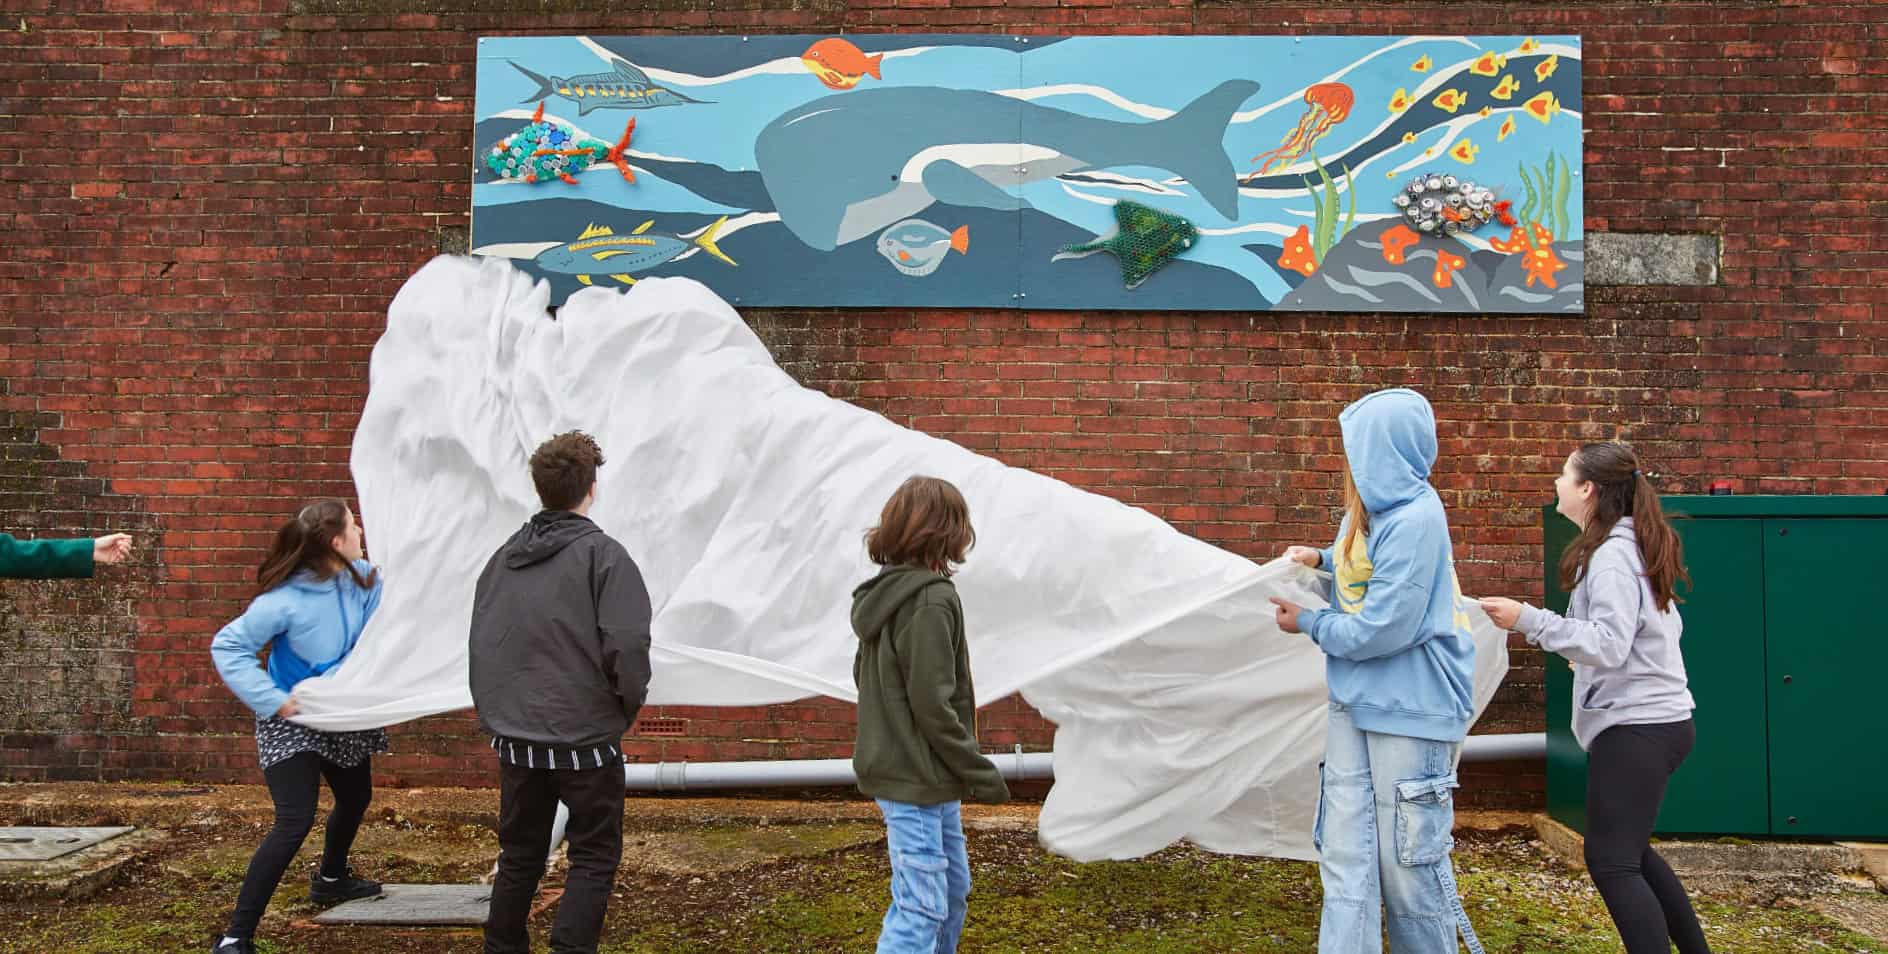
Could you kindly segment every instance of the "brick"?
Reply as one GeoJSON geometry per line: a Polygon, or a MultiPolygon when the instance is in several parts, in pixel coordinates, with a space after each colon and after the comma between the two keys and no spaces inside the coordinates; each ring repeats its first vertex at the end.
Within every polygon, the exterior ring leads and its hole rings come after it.
{"type": "MultiPolygon", "coordinates": [[[[1888,186],[1879,181],[1881,62],[1867,38],[1888,32],[1888,6],[1608,4],[1508,9],[1514,33],[1583,33],[1589,298],[1584,318],[867,310],[752,312],[745,315],[781,365],[801,383],[975,449],[1149,509],[1201,537],[1253,558],[1330,535],[1338,501],[1336,412],[1365,390],[1404,382],[1427,390],[1439,411],[1444,452],[1434,480],[1448,503],[1465,590],[1539,598],[1538,508],[1560,459],[1579,440],[1618,436],[1637,442],[1676,491],[1730,474],[1743,492],[1880,493],[1888,483],[1888,294],[1874,280],[1888,223],[1888,186]]],[[[468,187],[461,173],[477,35],[509,28],[473,2],[314,0],[178,14],[154,0],[105,0],[80,13],[31,13],[29,31],[0,30],[0,84],[26,105],[0,139],[0,496],[10,530],[75,534],[122,526],[150,539],[139,566],[107,577],[105,590],[72,583],[0,585],[0,685],[58,685],[59,693],[0,687],[0,777],[256,779],[247,716],[208,667],[205,640],[244,604],[259,551],[281,517],[307,496],[351,493],[346,466],[372,342],[398,283],[434,253],[464,249],[468,187]]],[[[856,0],[796,5],[672,0],[658,10],[620,11],[599,0],[569,0],[541,18],[544,31],[578,34],[664,30],[1307,33],[1485,33],[1487,10],[1477,5],[968,0],[856,0]]],[[[851,707],[811,700],[749,710],[665,709],[700,730],[684,740],[636,740],[644,759],[844,756],[851,707]]],[[[488,758],[467,715],[455,713],[399,728],[382,776],[390,784],[491,784],[488,758]]],[[[1538,731],[1543,690],[1540,654],[1515,646],[1513,670],[1482,729],[1538,731]]],[[[1538,765],[1465,766],[1465,804],[1538,809],[1544,780],[1538,765]]],[[[1054,729],[1017,697],[985,708],[985,743],[1049,747],[1054,729]]]]}

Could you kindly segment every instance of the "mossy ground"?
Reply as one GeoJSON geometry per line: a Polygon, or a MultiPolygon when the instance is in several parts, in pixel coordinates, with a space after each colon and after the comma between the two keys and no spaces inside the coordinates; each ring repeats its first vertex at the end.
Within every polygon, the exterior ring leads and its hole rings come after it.
{"type": "MultiPolygon", "coordinates": [[[[870,950],[888,897],[882,832],[862,813],[784,818],[771,806],[758,816],[709,810],[692,823],[685,814],[628,816],[625,857],[603,950],[607,954],[701,954],[870,950]]],[[[1079,864],[1045,853],[1027,824],[974,828],[968,833],[975,885],[962,951],[1169,954],[1188,952],[1307,952],[1315,947],[1320,893],[1314,864],[1221,856],[1182,845],[1137,861],[1079,864]]],[[[67,951],[127,954],[204,951],[226,916],[267,818],[244,812],[177,831],[160,853],[139,863],[129,879],[89,900],[10,902],[0,943],[3,954],[67,951]]],[[[1614,954],[1620,949],[1595,890],[1583,875],[1566,869],[1523,833],[1464,834],[1456,855],[1460,885],[1488,951],[1506,954],[1614,954]]],[[[389,809],[371,816],[355,847],[355,866],[369,876],[396,882],[475,882],[490,870],[497,846],[489,828],[460,819],[423,822],[389,809]]],[[[1700,893],[1700,911],[1715,951],[1775,953],[1888,952],[1888,946],[1852,932],[1809,908],[1815,899],[1760,897],[1732,890],[1700,893]]],[[[259,945],[264,954],[440,954],[478,949],[476,930],[317,928],[305,923],[317,910],[305,900],[307,871],[317,858],[322,830],[318,827],[272,905],[259,945]]],[[[1829,898],[1876,904],[1881,896],[1834,881],[1798,888],[1829,898]]],[[[544,913],[533,924],[541,939],[551,918],[544,913]]]]}

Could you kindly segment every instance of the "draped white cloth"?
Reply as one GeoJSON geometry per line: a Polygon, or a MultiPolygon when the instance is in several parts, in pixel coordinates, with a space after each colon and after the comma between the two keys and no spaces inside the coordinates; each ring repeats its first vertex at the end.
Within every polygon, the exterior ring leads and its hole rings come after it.
{"type": "MultiPolygon", "coordinates": [[[[694,280],[649,278],[628,291],[582,290],[548,318],[548,290],[502,261],[443,257],[428,264],[399,291],[372,357],[370,390],[351,458],[371,554],[386,573],[383,600],[354,653],[332,674],[297,686],[301,722],[322,729],[365,729],[470,706],[465,643],[475,580],[492,551],[538,508],[526,461],[541,440],[576,427],[597,436],[606,456],[592,518],[625,545],[644,573],[655,610],[651,704],[754,706],[820,695],[853,700],[850,589],[873,573],[860,539],[893,489],[912,473],[945,477],[965,492],[979,540],[957,580],[965,610],[978,697],[983,703],[1017,692],[1056,724],[1056,782],[1040,817],[1044,844],[1078,859],[1140,856],[1184,838],[1220,851],[1308,859],[1327,696],[1316,646],[1275,628],[1268,595],[1320,606],[1318,574],[1279,560],[1262,566],[1183,534],[1149,513],[974,453],[795,384],[731,307],[694,280]]],[[[1478,713],[1506,672],[1505,638],[1476,607],[1478,713]]]]}

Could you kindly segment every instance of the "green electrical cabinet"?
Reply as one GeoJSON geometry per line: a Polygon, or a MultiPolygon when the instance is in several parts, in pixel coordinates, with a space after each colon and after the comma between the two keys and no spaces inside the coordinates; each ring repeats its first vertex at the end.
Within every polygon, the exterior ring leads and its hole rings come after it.
{"type": "MultiPolygon", "coordinates": [[[[1694,701],[1697,745],[1670,785],[1655,829],[1661,833],[1795,836],[1822,838],[1888,839],[1888,760],[1879,734],[1888,674],[1888,496],[1672,496],[1662,501],[1682,539],[1692,584],[1682,588],[1683,650],[1694,701]]],[[[1563,658],[1546,654],[1548,808],[1551,816],[1583,832],[1586,759],[1570,731],[1572,670],[1563,658]]],[[[1543,508],[1546,603],[1564,613],[1569,595],[1559,584],[1557,560],[1578,529],[1549,506],[1543,508]]]]}

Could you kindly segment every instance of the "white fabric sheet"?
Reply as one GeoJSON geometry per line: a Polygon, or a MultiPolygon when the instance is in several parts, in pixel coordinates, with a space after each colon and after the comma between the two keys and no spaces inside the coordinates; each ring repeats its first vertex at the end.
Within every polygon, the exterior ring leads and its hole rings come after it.
{"type": "MultiPolygon", "coordinates": [[[[1074,858],[1136,857],[1185,838],[1219,851],[1308,859],[1326,704],[1321,654],[1306,638],[1277,631],[1267,597],[1280,594],[1316,606],[1316,573],[1282,561],[1259,565],[1178,532],[1149,513],[968,451],[795,384],[730,306],[691,279],[646,279],[627,292],[585,289],[547,318],[548,290],[502,261],[443,257],[427,265],[400,290],[372,357],[370,391],[351,456],[370,553],[387,576],[382,603],[353,655],[332,674],[296,687],[302,722],[325,730],[376,727],[469,706],[465,645],[474,582],[490,553],[537,509],[526,459],[542,439],[575,427],[596,435],[606,455],[593,516],[641,565],[655,608],[651,704],[754,706],[820,695],[853,700],[850,589],[874,572],[860,539],[895,486],[915,472],[948,478],[965,492],[980,541],[959,576],[980,702],[1017,692],[1056,723],[1056,783],[1040,816],[1043,843],[1074,858]]],[[[1478,643],[1477,712],[1506,672],[1505,638],[1474,608],[1478,643]]]]}

